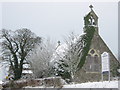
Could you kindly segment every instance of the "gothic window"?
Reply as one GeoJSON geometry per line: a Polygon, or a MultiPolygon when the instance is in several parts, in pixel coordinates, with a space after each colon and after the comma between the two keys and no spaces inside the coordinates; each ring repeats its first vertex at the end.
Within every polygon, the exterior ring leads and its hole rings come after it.
{"type": "Polygon", "coordinates": [[[89,25],[96,25],[95,22],[95,21],[93,17],[94,16],[90,16],[89,20],[87,21],[89,21],[89,25]]]}
{"type": "Polygon", "coordinates": [[[91,19],[89,19],[89,23],[91,26],[91,19]]]}
{"type": "Polygon", "coordinates": [[[95,20],[93,19],[92,25],[95,25],[95,20]]]}
{"type": "Polygon", "coordinates": [[[89,52],[92,54],[96,53],[95,52],[93,49],[89,52]]]}
{"type": "Polygon", "coordinates": [[[94,53],[96,53],[95,50],[91,49],[93,50],[90,50],[90,52],[87,57],[86,70],[88,72],[99,72],[100,71],[99,60],[99,56],[96,54],[94,53]],[[91,57],[91,55],[92,55],[92,56],[91,57]]]}
{"type": "Polygon", "coordinates": [[[93,20],[94,20],[92,16],[90,17],[91,19],[91,25],[93,25],[93,20]]]}

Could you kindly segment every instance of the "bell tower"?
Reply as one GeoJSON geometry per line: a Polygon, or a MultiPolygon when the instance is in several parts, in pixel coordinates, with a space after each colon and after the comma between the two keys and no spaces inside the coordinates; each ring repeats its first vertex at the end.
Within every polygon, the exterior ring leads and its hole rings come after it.
{"type": "MultiPolygon", "coordinates": [[[[90,7],[90,11],[84,18],[84,30],[85,34],[83,35],[88,35],[86,39],[87,39],[87,40],[91,38],[91,39],[88,45],[90,45],[89,50],[87,53],[86,57],[85,58],[85,62],[83,66],[80,70],[78,70],[75,77],[76,77],[76,81],[80,82],[82,83],[88,81],[86,82],[91,81],[100,81],[101,79],[102,64],[100,63],[102,62],[101,59],[101,54],[103,54],[105,52],[109,53],[110,61],[110,65],[111,77],[114,77],[118,75],[119,74],[115,71],[117,71],[117,67],[120,66],[120,64],[107,45],[98,33],[98,17],[93,10],[93,6],[92,5],[88,6],[90,7]],[[93,35],[92,39],[91,36],[91,35],[93,35]]],[[[81,45],[80,45],[82,42],[81,43],[81,38],[79,39],[80,41],[78,45],[78,48],[81,48],[81,45]]],[[[79,64],[81,60],[78,60],[78,68],[80,64],[79,64]]],[[[106,80],[109,78],[105,77],[103,78],[106,80]]],[[[88,41],[87,43],[84,45],[87,45],[88,41]]],[[[86,41],[85,39],[84,41],[86,41]]],[[[88,46],[87,47],[88,49],[88,46]]]]}
{"type": "Polygon", "coordinates": [[[89,6],[91,10],[84,18],[84,33],[86,31],[86,27],[90,27],[91,26],[95,27],[95,30],[98,34],[98,17],[93,10],[93,6],[91,5],[89,6]]]}

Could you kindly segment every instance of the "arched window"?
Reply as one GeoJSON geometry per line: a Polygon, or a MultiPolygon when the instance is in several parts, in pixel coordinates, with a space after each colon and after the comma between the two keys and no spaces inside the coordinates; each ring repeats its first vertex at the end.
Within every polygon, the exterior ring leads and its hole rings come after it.
{"type": "Polygon", "coordinates": [[[92,49],[88,52],[90,53],[87,55],[86,67],[85,68],[87,72],[100,72],[100,67],[99,56],[96,51],[97,50],[92,49]]]}

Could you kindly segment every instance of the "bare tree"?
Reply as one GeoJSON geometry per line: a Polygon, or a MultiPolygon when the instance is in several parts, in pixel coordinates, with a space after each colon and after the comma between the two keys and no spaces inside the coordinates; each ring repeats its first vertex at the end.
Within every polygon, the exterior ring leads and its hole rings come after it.
{"type": "Polygon", "coordinates": [[[27,59],[30,61],[32,69],[33,69],[33,74],[34,72],[35,77],[40,78],[46,77],[50,75],[52,67],[50,64],[50,61],[53,56],[54,50],[55,52],[55,47],[54,43],[51,42],[50,39],[44,41],[40,44],[42,45],[37,46],[36,49],[34,49],[31,53],[29,58],[27,59]]]}
{"type": "Polygon", "coordinates": [[[7,30],[3,29],[1,35],[2,39],[2,43],[3,55],[6,56],[6,52],[7,52],[7,56],[8,56],[10,57],[6,59],[9,60],[11,68],[12,68],[14,76],[14,80],[20,79],[22,74],[23,67],[24,61],[25,61],[27,56],[32,49],[33,51],[33,49],[36,45],[37,44],[41,43],[41,38],[37,36],[32,32],[28,29],[25,28],[21,29],[15,31],[7,30]]]}

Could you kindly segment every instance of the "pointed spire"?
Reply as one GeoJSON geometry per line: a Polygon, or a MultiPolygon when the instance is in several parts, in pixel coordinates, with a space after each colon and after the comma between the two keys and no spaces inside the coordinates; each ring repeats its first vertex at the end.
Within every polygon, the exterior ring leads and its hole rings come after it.
{"type": "Polygon", "coordinates": [[[91,8],[92,11],[93,6],[92,5],[88,6],[91,8]]]}

